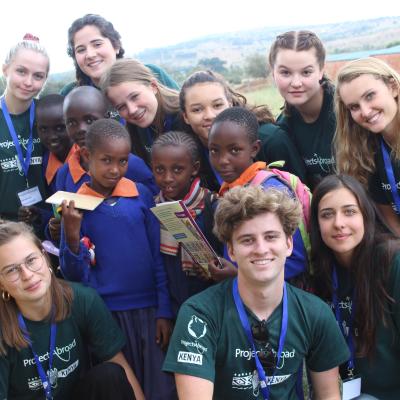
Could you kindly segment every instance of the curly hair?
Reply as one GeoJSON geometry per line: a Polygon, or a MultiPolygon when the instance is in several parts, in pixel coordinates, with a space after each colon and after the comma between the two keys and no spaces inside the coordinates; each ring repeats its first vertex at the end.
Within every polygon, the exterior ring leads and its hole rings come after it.
{"type": "Polygon", "coordinates": [[[239,186],[230,190],[219,200],[215,215],[213,232],[220,241],[228,244],[232,238],[233,232],[242,222],[247,221],[261,214],[269,212],[277,215],[282,225],[283,230],[287,237],[292,236],[300,223],[302,216],[302,212],[300,203],[285,191],[272,188],[265,191],[261,186],[239,186]]]}
{"type": "MultiPolygon", "coordinates": [[[[389,87],[395,87],[399,92],[400,88],[400,75],[385,62],[376,58],[370,57],[352,61],[345,65],[339,72],[337,78],[337,86],[335,96],[335,108],[337,119],[337,125],[333,143],[336,154],[336,164],[338,172],[356,177],[361,182],[365,185],[367,185],[369,177],[375,170],[375,162],[374,157],[379,148],[379,137],[362,127],[353,120],[350,112],[344,104],[340,96],[340,90],[343,84],[346,84],[363,75],[370,75],[382,81],[389,87]]],[[[400,133],[393,147],[392,154],[396,160],[400,160],[400,133]]],[[[397,113],[395,117],[395,124],[398,133],[400,130],[400,95],[397,95],[397,113]]]]}

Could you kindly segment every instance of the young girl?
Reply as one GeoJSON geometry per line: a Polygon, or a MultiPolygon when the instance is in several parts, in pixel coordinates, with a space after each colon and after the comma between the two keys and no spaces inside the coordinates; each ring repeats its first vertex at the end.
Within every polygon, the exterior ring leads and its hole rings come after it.
{"type": "MultiPolygon", "coordinates": [[[[120,34],[115,29],[112,23],[99,15],[93,14],[88,14],[75,20],[70,27],[68,31],[68,46],[67,53],[73,59],[76,73],[76,81],[68,84],[61,90],[61,94],[65,96],[75,87],[85,85],[94,86],[98,86],[102,74],[118,59],[122,58],[125,52],[122,46],[120,34]]],[[[154,65],[147,65],[156,76],[161,83],[173,89],[180,89],[175,81],[162,69],[154,65]]]]}
{"type": "Polygon", "coordinates": [[[122,117],[126,120],[132,141],[132,151],[150,165],[151,147],[155,139],[163,133],[180,127],[178,92],[168,88],[157,81],[154,75],[144,64],[132,59],[117,60],[113,65],[103,76],[100,85],[102,90],[122,117]]]}
{"type": "Polygon", "coordinates": [[[124,178],[127,169],[129,153],[131,144],[128,132],[117,121],[110,119],[103,119],[95,122],[90,126],[86,136],[86,146],[82,149],[88,161],[91,181],[83,184],[77,193],[100,197],[105,200],[93,211],[80,212],[74,208],[74,203],[70,201],[69,208],[65,201],[62,206],[62,213],[64,229],[60,249],[61,270],[67,279],[81,282],[96,289],[110,309],[126,335],[127,345],[124,349],[124,354],[132,367],[142,386],[147,399],[175,399],[173,378],[160,371],[164,356],[163,350],[168,344],[171,328],[170,320],[172,316],[165,272],[160,252],[160,225],[150,210],[154,205],[151,193],[143,185],[124,178]],[[92,256],[80,240],[84,237],[88,238],[95,247],[92,256]]]}
{"type": "MultiPolygon", "coordinates": [[[[225,109],[234,106],[248,107],[246,97],[234,91],[222,77],[210,71],[198,71],[187,78],[183,84],[179,95],[180,107],[184,120],[189,126],[189,131],[198,137],[202,145],[202,170],[200,175],[206,186],[213,190],[219,190],[222,180],[216,171],[211,168],[208,157],[208,136],[211,125],[216,116],[225,109]]],[[[262,141],[262,149],[257,157],[268,162],[284,160],[286,165],[282,168],[293,173],[301,178],[305,178],[305,172],[304,163],[300,158],[292,142],[284,131],[274,124],[274,119],[267,106],[260,106],[252,109],[256,114],[259,124],[258,136],[262,141]]]]}
{"type": "MultiPolygon", "coordinates": [[[[276,174],[265,175],[267,167],[265,162],[254,162],[254,158],[259,150],[260,143],[257,138],[258,124],[256,116],[250,111],[240,107],[233,107],[225,110],[216,117],[210,131],[208,142],[211,163],[220,175],[224,181],[219,192],[221,196],[233,187],[254,184],[261,185],[265,188],[273,187],[288,191],[294,196],[294,192],[287,182],[282,181],[276,174]]],[[[303,236],[298,228],[293,236],[294,248],[291,256],[287,258],[285,268],[285,279],[290,279],[298,276],[307,270],[308,258],[306,250],[308,236],[305,230],[303,236]]],[[[211,269],[215,274],[219,274],[219,270],[211,269]]],[[[224,252],[225,259],[227,254],[225,247],[224,252]]]]}
{"type": "Polygon", "coordinates": [[[34,121],[35,113],[34,97],[40,92],[47,78],[49,69],[49,59],[45,50],[32,35],[26,35],[23,40],[15,45],[8,53],[3,65],[3,73],[6,83],[5,94],[1,97],[0,106],[0,191],[1,195],[0,204],[0,217],[16,221],[19,206],[42,205],[41,201],[45,198],[45,192],[44,179],[42,171],[42,149],[34,121]]]}
{"type": "Polygon", "coordinates": [[[0,224],[0,289],[2,294],[0,300],[0,397],[6,399],[26,398],[33,399],[106,399],[113,398],[124,400],[135,398],[132,387],[137,399],[144,399],[140,386],[121,352],[124,342],[123,335],[99,297],[93,290],[55,278],[52,272],[48,257],[44,251],[40,241],[24,223],[4,222],[0,224]],[[99,364],[86,374],[86,378],[80,379],[89,368],[88,348],[99,364]]]}
{"type": "Polygon", "coordinates": [[[387,400],[400,398],[399,366],[400,350],[400,241],[379,218],[373,204],[362,185],[354,178],[344,175],[332,175],[324,179],[316,188],[313,196],[311,214],[312,229],[311,236],[313,259],[316,274],[315,289],[318,295],[331,304],[352,353],[349,362],[342,366],[342,378],[361,376],[361,392],[387,400]]]}
{"type": "MultiPolygon", "coordinates": [[[[157,184],[161,190],[154,202],[161,203],[171,201],[182,200],[193,214],[200,229],[204,229],[203,212],[206,196],[212,196],[209,190],[200,186],[200,179],[198,175],[200,164],[200,154],[198,145],[194,138],[188,134],[176,131],[171,131],[157,138],[152,147],[152,163],[153,173],[157,184]]],[[[182,303],[190,297],[208,287],[210,283],[205,281],[195,265],[189,255],[183,250],[172,236],[165,230],[161,228],[161,248],[164,258],[173,310],[176,317],[178,311],[182,303]]]]}
{"type": "Polygon", "coordinates": [[[336,124],[333,106],[333,99],[334,89],[331,83],[324,74],[325,50],[321,40],[311,31],[291,31],[279,35],[271,46],[269,54],[269,61],[275,82],[281,95],[285,101],[284,113],[278,118],[278,124],[289,133],[301,157],[304,161],[307,175],[307,183],[312,189],[325,176],[334,172],[335,163],[331,148],[336,124]]]}
{"type": "Polygon", "coordinates": [[[376,58],[367,58],[350,62],[340,70],[337,79],[338,85],[335,99],[338,123],[335,139],[335,143],[338,171],[353,176],[365,185],[369,185],[369,190],[379,209],[385,217],[387,223],[400,235],[400,199],[399,195],[400,169],[400,98],[399,94],[400,86],[400,75],[386,63],[376,58]]]}

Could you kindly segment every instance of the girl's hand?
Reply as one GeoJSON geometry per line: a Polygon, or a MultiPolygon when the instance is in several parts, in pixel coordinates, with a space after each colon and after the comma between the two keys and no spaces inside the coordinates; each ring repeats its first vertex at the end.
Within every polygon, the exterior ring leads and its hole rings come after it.
{"type": "Polygon", "coordinates": [[[79,252],[80,232],[81,224],[83,216],[82,212],[75,208],[75,205],[72,199],[68,205],[65,199],[62,203],[62,217],[64,225],[64,229],[67,243],[71,251],[76,254],[79,252]]]}
{"type": "Polygon", "coordinates": [[[40,212],[38,208],[34,206],[21,206],[18,210],[18,220],[23,222],[27,224],[31,224],[38,220],[40,217],[40,212]]]}
{"type": "Polygon", "coordinates": [[[228,278],[237,276],[237,269],[232,263],[225,259],[219,256],[218,260],[214,260],[208,264],[210,274],[212,279],[217,282],[220,282],[228,278]]]}
{"type": "Polygon", "coordinates": [[[194,263],[193,266],[193,271],[196,273],[196,277],[206,282],[211,280],[211,278],[207,271],[200,265],[196,263],[194,263]]]}
{"type": "Polygon", "coordinates": [[[49,225],[48,223],[49,228],[49,232],[51,237],[53,241],[58,242],[60,241],[61,233],[61,220],[53,217],[49,221],[49,225]]]}
{"type": "Polygon", "coordinates": [[[161,348],[164,352],[167,349],[172,332],[173,329],[171,320],[163,318],[158,318],[156,321],[156,342],[161,348]]]}

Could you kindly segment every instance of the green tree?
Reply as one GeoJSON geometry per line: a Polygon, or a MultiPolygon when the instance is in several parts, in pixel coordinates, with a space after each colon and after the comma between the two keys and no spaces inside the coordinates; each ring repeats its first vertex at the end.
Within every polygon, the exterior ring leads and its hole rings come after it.
{"type": "Polygon", "coordinates": [[[226,66],[225,68],[226,61],[222,60],[218,57],[214,57],[210,58],[206,58],[200,59],[197,66],[203,69],[209,69],[213,71],[218,73],[223,74],[227,71],[226,66]]]}
{"type": "Polygon", "coordinates": [[[260,54],[256,53],[255,54],[248,56],[245,61],[245,72],[248,77],[253,78],[267,78],[270,72],[268,65],[267,67],[267,62],[266,57],[260,54]]]}

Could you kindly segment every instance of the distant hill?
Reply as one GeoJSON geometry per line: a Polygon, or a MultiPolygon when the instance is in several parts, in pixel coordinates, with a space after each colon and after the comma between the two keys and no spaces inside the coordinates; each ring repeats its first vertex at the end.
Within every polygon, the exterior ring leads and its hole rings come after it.
{"type": "Polygon", "coordinates": [[[217,57],[226,61],[228,66],[233,64],[242,65],[246,57],[255,53],[261,53],[266,54],[272,42],[278,34],[290,30],[308,29],[317,33],[326,46],[328,54],[340,53],[383,48],[400,44],[400,16],[357,21],[350,21],[325,25],[268,27],[251,30],[228,33],[224,34],[212,35],[166,47],[148,49],[132,56],[146,63],[152,63],[164,65],[169,65],[180,68],[195,66],[201,58],[217,57]]]}

